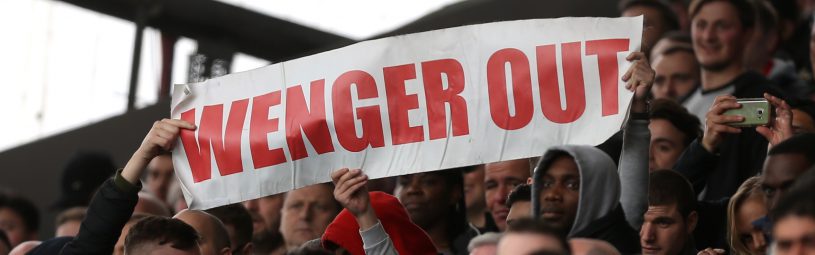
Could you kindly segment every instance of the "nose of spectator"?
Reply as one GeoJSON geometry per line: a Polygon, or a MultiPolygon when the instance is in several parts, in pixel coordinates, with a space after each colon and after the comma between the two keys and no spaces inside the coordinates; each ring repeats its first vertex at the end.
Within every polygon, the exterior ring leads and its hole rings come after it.
{"type": "Polygon", "coordinates": [[[643,223],[640,233],[640,237],[643,243],[645,244],[654,242],[656,239],[656,235],[654,230],[652,226],[652,224],[646,223],[644,225],[643,223]]]}
{"type": "Polygon", "coordinates": [[[561,186],[559,185],[553,185],[552,187],[546,188],[544,189],[542,198],[543,197],[544,201],[562,201],[563,195],[563,191],[561,186]]]}

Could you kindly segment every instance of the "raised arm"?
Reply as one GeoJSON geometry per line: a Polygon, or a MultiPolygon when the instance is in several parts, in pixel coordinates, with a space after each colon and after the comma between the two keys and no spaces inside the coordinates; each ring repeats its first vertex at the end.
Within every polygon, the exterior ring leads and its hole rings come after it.
{"type": "Polygon", "coordinates": [[[398,254],[391,240],[376,215],[370,203],[370,197],[366,185],[369,178],[359,169],[350,170],[345,168],[333,172],[331,176],[332,180],[335,184],[334,198],[354,216],[360,228],[359,233],[363,241],[363,248],[368,255],[394,255],[398,254]]]}
{"type": "Polygon", "coordinates": [[[654,80],[654,72],[644,54],[640,52],[635,52],[628,56],[627,60],[634,62],[622,79],[627,82],[625,87],[635,93],[630,110],[629,118],[623,134],[623,145],[618,168],[621,184],[621,193],[620,202],[623,208],[627,222],[635,229],[639,229],[643,221],[643,215],[647,208],[647,201],[649,170],[648,171],[649,160],[650,132],[648,128],[649,123],[647,101],[647,97],[654,80]]]}
{"type": "Polygon", "coordinates": [[[195,125],[179,120],[164,119],[155,123],[136,152],[132,156],[123,170],[117,172],[114,178],[105,182],[94,196],[89,205],[86,218],[82,222],[77,237],[65,245],[60,254],[111,254],[117,241],[122,229],[131,216],[138,199],[138,193],[141,189],[141,183],[139,179],[150,160],[157,155],[172,148],[181,129],[194,129],[195,125]]]}

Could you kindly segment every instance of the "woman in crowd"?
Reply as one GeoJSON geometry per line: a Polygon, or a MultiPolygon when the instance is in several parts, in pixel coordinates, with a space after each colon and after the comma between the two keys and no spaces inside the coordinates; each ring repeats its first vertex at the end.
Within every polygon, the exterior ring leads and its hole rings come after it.
{"type": "Polygon", "coordinates": [[[764,255],[766,250],[767,244],[762,230],[756,227],[753,223],[763,218],[767,213],[765,202],[765,197],[762,191],[760,177],[756,176],[748,179],[739,187],[737,191],[732,197],[727,208],[728,224],[728,241],[734,255],[764,255]]]}

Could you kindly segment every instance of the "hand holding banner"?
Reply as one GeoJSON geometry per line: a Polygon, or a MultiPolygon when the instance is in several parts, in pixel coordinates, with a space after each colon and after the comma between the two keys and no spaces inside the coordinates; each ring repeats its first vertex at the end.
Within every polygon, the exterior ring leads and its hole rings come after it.
{"type": "Polygon", "coordinates": [[[199,129],[182,131],[179,144],[173,152],[173,162],[190,208],[201,209],[248,200],[330,180],[330,171],[343,168],[362,168],[371,179],[529,157],[539,156],[550,146],[564,144],[598,144],[619,130],[624,120],[632,94],[622,86],[620,78],[631,64],[624,59],[628,54],[639,49],[643,17],[630,18],[570,18],[512,21],[460,27],[362,42],[342,48],[241,73],[233,74],[190,85],[175,85],[171,117],[196,124],[199,129]]]}

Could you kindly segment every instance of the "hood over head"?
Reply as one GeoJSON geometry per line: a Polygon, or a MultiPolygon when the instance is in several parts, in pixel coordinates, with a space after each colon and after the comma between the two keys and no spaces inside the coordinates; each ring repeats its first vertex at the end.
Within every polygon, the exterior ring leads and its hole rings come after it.
{"type": "Polygon", "coordinates": [[[619,204],[621,190],[619,177],[614,162],[606,153],[592,146],[576,145],[553,146],[542,156],[535,169],[534,176],[532,199],[533,205],[533,217],[538,218],[540,214],[540,189],[539,184],[545,172],[558,156],[565,154],[569,155],[575,160],[580,176],[579,198],[577,214],[568,235],[570,237],[588,227],[594,221],[612,212],[619,204]]]}

